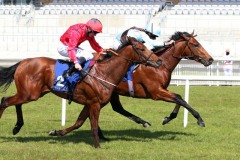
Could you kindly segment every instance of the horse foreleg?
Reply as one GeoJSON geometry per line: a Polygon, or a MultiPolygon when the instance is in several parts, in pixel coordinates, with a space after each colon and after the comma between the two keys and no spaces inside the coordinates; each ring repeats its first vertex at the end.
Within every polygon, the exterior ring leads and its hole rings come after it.
{"type": "Polygon", "coordinates": [[[163,120],[162,124],[164,125],[168,123],[172,120],[176,118],[178,114],[180,107],[179,103],[178,105],[177,103],[173,111],[170,115],[169,117],[165,117],[163,120]]]}
{"type": "Polygon", "coordinates": [[[84,123],[89,116],[89,108],[86,106],[84,106],[83,110],[81,112],[78,117],[78,118],[73,126],[70,127],[63,130],[57,130],[59,131],[55,130],[51,131],[49,133],[50,136],[63,136],[76,129],[80,128],[84,123]]]}
{"type": "Polygon", "coordinates": [[[111,98],[110,102],[112,107],[114,111],[130,119],[139,124],[141,124],[144,126],[142,127],[147,127],[151,126],[151,124],[140,118],[125,110],[122,105],[119,98],[119,95],[118,95],[114,93],[113,93],[111,97],[111,98]]]}
{"type": "Polygon", "coordinates": [[[98,125],[100,110],[100,106],[97,102],[97,104],[91,105],[89,109],[90,111],[90,120],[92,132],[94,140],[94,144],[95,148],[100,148],[99,140],[98,131],[98,125]]]}
{"type": "Polygon", "coordinates": [[[188,110],[197,120],[197,124],[202,127],[205,127],[205,124],[199,113],[191,107],[190,106],[185,100],[183,100],[181,96],[177,94],[176,95],[176,103],[182,106],[188,110]]]}
{"type": "Polygon", "coordinates": [[[162,123],[163,125],[169,122],[173,119],[176,118],[180,108],[180,106],[182,106],[188,110],[198,121],[197,122],[199,126],[205,127],[204,121],[202,119],[199,113],[192,108],[185,100],[183,100],[181,96],[177,94],[172,92],[165,89],[161,89],[151,97],[156,100],[162,100],[168,102],[175,103],[176,105],[173,111],[170,115],[170,117],[165,117],[162,123]]]}
{"type": "Polygon", "coordinates": [[[21,128],[24,124],[23,116],[22,111],[22,104],[18,105],[15,106],[16,110],[17,118],[17,122],[15,126],[15,128],[14,126],[12,133],[13,131],[13,135],[15,135],[19,132],[21,128]]]}

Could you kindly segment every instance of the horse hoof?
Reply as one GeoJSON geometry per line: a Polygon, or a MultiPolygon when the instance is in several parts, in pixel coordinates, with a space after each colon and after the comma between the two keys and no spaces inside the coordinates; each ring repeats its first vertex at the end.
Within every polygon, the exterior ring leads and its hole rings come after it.
{"type": "Polygon", "coordinates": [[[98,138],[104,141],[110,141],[110,139],[105,137],[100,137],[98,138]]]}
{"type": "Polygon", "coordinates": [[[169,118],[167,117],[165,117],[162,122],[162,125],[164,125],[168,123],[169,122],[169,118]]]}
{"type": "Polygon", "coordinates": [[[145,127],[146,128],[151,126],[151,124],[147,122],[146,121],[143,125],[143,127],[145,127]]]}
{"type": "Polygon", "coordinates": [[[20,131],[22,126],[24,125],[22,124],[16,124],[12,131],[13,135],[15,135],[20,131]]]}
{"type": "Polygon", "coordinates": [[[203,121],[201,122],[198,121],[197,124],[202,127],[205,127],[205,123],[203,121]]]}
{"type": "Polygon", "coordinates": [[[13,135],[16,135],[20,130],[20,128],[15,127],[12,131],[13,135]]]}
{"type": "Polygon", "coordinates": [[[53,130],[48,133],[50,137],[51,136],[61,136],[58,131],[54,130],[53,130]]]}

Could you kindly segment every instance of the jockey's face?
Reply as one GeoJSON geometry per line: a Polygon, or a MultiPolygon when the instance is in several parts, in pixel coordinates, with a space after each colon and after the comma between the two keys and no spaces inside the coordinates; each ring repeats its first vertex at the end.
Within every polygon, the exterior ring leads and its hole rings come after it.
{"type": "Polygon", "coordinates": [[[92,30],[88,29],[88,37],[92,37],[97,36],[95,35],[99,33],[92,30]]]}

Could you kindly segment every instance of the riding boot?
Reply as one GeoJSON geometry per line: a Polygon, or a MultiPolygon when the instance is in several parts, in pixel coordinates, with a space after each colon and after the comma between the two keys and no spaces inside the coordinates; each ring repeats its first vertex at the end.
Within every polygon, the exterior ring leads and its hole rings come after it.
{"type": "MultiPolygon", "coordinates": [[[[86,61],[87,60],[83,57],[79,57],[78,60],[81,66],[82,65],[83,66],[86,61]]],[[[79,81],[82,81],[83,79],[86,75],[85,70],[83,71],[82,69],[80,72],[81,75],[79,81]]]]}
{"type": "Polygon", "coordinates": [[[63,72],[63,77],[64,79],[71,75],[75,69],[75,64],[71,64],[68,69],[63,72]]]}
{"type": "Polygon", "coordinates": [[[70,83],[68,83],[68,95],[67,93],[68,104],[70,105],[73,99],[73,93],[70,83]]]}
{"type": "MultiPolygon", "coordinates": [[[[71,75],[75,69],[75,65],[73,64],[71,64],[68,69],[64,71],[63,76],[64,79],[68,81],[67,78],[70,76],[71,76],[71,75]]],[[[72,85],[68,82],[67,81],[68,91],[67,95],[68,103],[69,104],[71,104],[73,98],[73,94],[71,86],[72,85]]]]}
{"type": "Polygon", "coordinates": [[[89,72],[91,68],[92,67],[87,67],[87,68],[81,71],[81,77],[80,81],[86,77],[89,72]]]}

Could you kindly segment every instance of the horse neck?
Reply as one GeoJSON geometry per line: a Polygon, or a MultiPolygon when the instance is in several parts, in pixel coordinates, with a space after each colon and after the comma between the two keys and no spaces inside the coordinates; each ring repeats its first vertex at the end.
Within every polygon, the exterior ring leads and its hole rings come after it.
{"type": "Polygon", "coordinates": [[[120,83],[120,82],[125,75],[132,63],[133,62],[129,61],[131,59],[132,60],[137,60],[137,54],[133,50],[131,46],[128,46],[118,52],[119,56],[114,56],[106,62],[100,63],[99,63],[98,67],[100,68],[97,70],[101,70],[101,75],[106,77],[104,77],[104,78],[112,83],[116,84],[120,83]],[[128,60],[125,59],[130,59],[128,60]],[[125,58],[122,58],[123,57],[125,58]]]}
{"type": "Polygon", "coordinates": [[[177,53],[182,52],[180,45],[176,44],[174,48],[174,46],[169,49],[158,57],[162,59],[162,64],[168,71],[172,73],[172,72],[181,60],[182,59],[174,57],[173,53],[177,53]]]}

